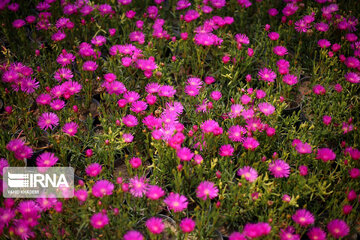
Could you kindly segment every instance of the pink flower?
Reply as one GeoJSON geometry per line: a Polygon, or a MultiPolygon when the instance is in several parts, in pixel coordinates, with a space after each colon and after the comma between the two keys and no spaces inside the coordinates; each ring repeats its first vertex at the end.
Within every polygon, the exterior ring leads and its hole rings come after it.
{"type": "Polygon", "coordinates": [[[301,154],[308,154],[312,153],[312,148],[310,144],[306,143],[304,143],[300,141],[300,142],[296,144],[295,148],[298,153],[301,154]]]}
{"type": "Polygon", "coordinates": [[[302,166],[299,166],[299,171],[301,176],[306,176],[308,173],[308,167],[304,165],[300,165],[302,166]]]}
{"type": "Polygon", "coordinates": [[[214,184],[214,183],[208,181],[204,181],[200,183],[196,190],[196,196],[201,199],[205,201],[207,198],[212,199],[218,196],[218,189],[214,184]]]}
{"type": "Polygon", "coordinates": [[[109,220],[106,214],[102,213],[97,213],[93,215],[90,220],[91,225],[96,229],[98,229],[102,228],[109,223],[109,220]]]}
{"type": "Polygon", "coordinates": [[[270,162],[268,170],[270,171],[275,178],[285,178],[289,176],[290,174],[290,166],[284,161],[280,159],[270,162]]]}
{"type": "Polygon", "coordinates": [[[185,13],[184,18],[184,19],[187,23],[192,21],[198,18],[199,16],[200,18],[200,14],[195,10],[189,10],[185,13]]]}
{"type": "Polygon", "coordinates": [[[206,133],[210,133],[214,131],[218,126],[219,128],[219,124],[216,121],[212,120],[206,120],[206,121],[202,123],[200,127],[203,132],[206,133]]]}
{"type": "Polygon", "coordinates": [[[179,148],[176,153],[180,160],[183,161],[190,161],[193,157],[194,155],[195,154],[191,152],[191,150],[185,147],[181,148],[179,148]]]}
{"type": "Polygon", "coordinates": [[[314,227],[312,228],[308,231],[307,236],[308,236],[310,240],[326,240],[327,238],[326,239],[326,234],[322,229],[317,227],[314,227]]]}
{"type": "Polygon", "coordinates": [[[327,148],[319,148],[317,152],[316,159],[320,159],[324,162],[326,162],[330,161],[335,160],[336,156],[336,155],[331,149],[327,148]]]}
{"type": "Polygon", "coordinates": [[[293,221],[300,225],[301,226],[305,227],[314,223],[315,221],[315,219],[313,215],[308,210],[304,209],[300,209],[299,211],[298,209],[292,217],[293,221]]]}
{"type": "Polygon", "coordinates": [[[331,43],[326,39],[320,39],[318,42],[319,47],[323,48],[327,48],[331,46],[331,43]]]}
{"type": "Polygon", "coordinates": [[[146,197],[152,200],[157,200],[165,195],[165,193],[162,189],[162,188],[156,185],[150,185],[148,188],[148,189],[146,193],[146,197]]]}
{"type": "Polygon", "coordinates": [[[344,77],[345,77],[346,81],[351,82],[349,83],[353,83],[355,84],[360,83],[360,77],[358,73],[353,72],[349,72],[347,73],[346,73],[344,77]]]}
{"type": "Polygon", "coordinates": [[[317,95],[324,95],[326,92],[325,88],[321,85],[315,85],[313,88],[313,92],[317,95]]]}
{"type": "Polygon", "coordinates": [[[141,166],[142,162],[140,158],[134,157],[132,158],[131,158],[129,162],[132,168],[136,169],[141,166]]]}
{"type": "Polygon", "coordinates": [[[196,225],[195,221],[190,218],[186,218],[182,219],[179,225],[182,231],[182,232],[187,233],[191,232],[195,229],[195,225],[196,225]]]}
{"type": "Polygon", "coordinates": [[[246,129],[241,126],[237,125],[233,126],[231,126],[228,131],[228,136],[231,141],[236,142],[242,142],[244,139],[243,135],[246,134],[246,129]]]}
{"type": "Polygon", "coordinates": [[[133,141],[134,137],[133,135],[129,133],[124,133],[122,137],[123,137],[125,143],[131,143],[133,141]]]}
{"type": "Polygon", "coordinates": [[[133,127],[137,125],[138,125],[138,121],[136,117],[132,115],[126,115],[122,120],[125,126],[126,125],[128,127],[133,127]]]}
{"type": "Polygon", "coordinates": [[[329,125],[330,124],[332,119],[331,116],[329,116],[325,115],[324,117],[323,115],[323,122],[325,125],[329,125]]]}
{"type": "Polygon", "coordinates": [[[356,168],[353,168],[349,170],[349,174],[351,178],[355,179],[359,177],[360,177],[360,169],[356,168]]]}
{"type": "Polygon", "coordinates": [[[102,166],[98,163],[93,163],[89,165],[88,165],[85,170],[86,174],[91,177],[94,177],[100,174],[102,170],[102,166]]]}
{"type": "Polygon", "coordinates": [[[77,132],[78,126],[78,124],[74,122],[70,122],[65,124],[64,125],[62,129],[62,131],[70,136],[74,136],[77,132]]]}
{"type": "Polygon", "coordinates": [[[187,198],[184,196],[177,193],[170,192],[169,196],[164,199],[164,203],[168,206],[169,209],[174,211],[175,212],[180,212],[186,209],[188,204],[187,198]]]}
{"type": "Polygon", "coordinates": [[[259,79],[267,82],[274,82],[276,77],[276,73],[272,71],[273,70],[266,68],[262,68],[264,69],[260,69],[260,71],[258,73],[259,79]]]}
{"type": "Polygon", "coordinates": [[[286,74],[283,78],[283,82],[291,86],[292,85],[296,85],[294,84],[298,83],[298,80],[296,76],[290,74],[286,74]]]}
{"type": "Polygon", "coordinates": [[[285,47],[281,46],[275,46],[273,49],[273,51],[276,55],[281,56],[287,55],[288,53],[287,49],[285,47]]]}
{"type": "Polygon", "coordinates": [[[38,125],[41,129],[45,130],[49,128],[52,130],[55,127],[59,124],[59,120],[58,116],[54,113],[49,112],[45,112],[39,117],[38,121],[38,125]]]}
{"type": "Polygon", "coordinates": [[[86,200],[88,196],[87,190],[84,189],[80,189],[76,191],[75,192],[74,194],[76,198],[79,198],[77,199],[81,202],[87,201],[86,200]]]}
{"type": "Polygon", "coordinates": [[[254,150],[260,145],[258,141],[255,139],[251,137],[248,137],[244,139],[243,144],[244,148],[247,149],[254,151],[252,150],[254,150]]]}
{"type": "Polygon", "coordinates": [[[327,228],[330,234],[335,238],[340,238],[344,237],[348,235],[350,230],[348,225],[347,225],[345,221],[339,219],[335,219],[335,220],[330,221],[327,226],[327,228]]]}
{"type": "Polygon", "coordinates": [[[269,36],[270,40],[274,41],[278,40],[280,36],[279,33],[275,32],[272,32],[268,33],[268,38],[269,36]]]}
{"type": "Polygon", "coordinates": [[[114,185],[110,182],[106,180],[100,180],[96,182],[95,183],[92,188],[92,193],[95,197],[99,197],[99,198],[103,197],[107,195],[112,195],[114,189],[114,185]]]}
{"type": "Polygon", "coordinates": [[[234,148],[229,144],[225,145],[222,145],[219,150],[219,155],[224,157],[228,156],[232,156],[234,151],[234,148]]]}
{"type": "Polygon", "coordinates": [[[153,234],[158,234],[162,233],[165,227],[165,224],[164,224],[162,219],[160,218],[152,217],[147,220],[145,224],[148,230],[153,234]]]}
{"type": "Polygon", "coordinates": [[[94,71],[96,70],[98,66],[96,62],[92,61],[88,61],[84,62],[83,66],[83,70],[86,71],[94,71]]]}
{"type": "Polygon", "coordinates": [[[257,171],[253,168],[249,166],[244,166],[246,167],[241,168],[237,171],[237,175],[242,177],[246,179],[246,180],[250,182],[254,182],[257,179],[258,175],[257,171]]]}
{"type": "Polygon", "coordinates": [[[263,103],[260,103],[258,104],[259,110],[267,116],[273,114],[275,110],[275,107],[269,103],[265,103],[267,102],[263,103]]]}
{"type": "Polygon", "coordinates": [[[133,230],[129,231],[123,236],[123,238],[125,240],[144,240],[144,239],[143,235],[140,232],[133,230]]]}
{"type": "Polygon", "coordinates": [[[247,223],[244,228],[243,232],[247,237],[251,239],[259,237],[264,236],[270,233],[271,229],[271,226],[267,223],[260,222],[258,223],[247,223]]]}
{"type": "Polygon", "coordinates": [[[58,159],[55,155],[54,153],[48,152],[44,152],[37,157],[36,162],[37,165],[40,172],[44,172],[42,170],[46,170],[46,168],[52,167],[53,166],[57,163],[58,159]],[[43,169],[41,170],[39,169],[43,169]]]}
{"type": "Polygon", "coordinates": [[[138,178],[138,176],[135,176],[129,180],[130,186],[130,193],[135,197],[141,197],[145,194],[146,194],[148,188],[148,184],[147,182],[148,180],[144,177],[138,178]]]}

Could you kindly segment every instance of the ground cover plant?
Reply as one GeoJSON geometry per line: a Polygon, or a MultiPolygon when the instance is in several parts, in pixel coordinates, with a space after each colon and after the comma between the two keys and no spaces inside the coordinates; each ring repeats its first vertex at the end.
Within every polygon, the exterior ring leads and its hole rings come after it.
{"type": "Polygon", "coordinates": [[[360,209],[360,152],[359,117],[360,47],[359,32],[360,2],[355,0],[344,1],[328,0],[116,0],[64,0],[24,1],[0,0],[1,50],[0,175],[4,167],[33,166],[45,169],[52,167],[73,167],[75,171],[75,197],[61,199],[45,196],[34,199],[15,199],[0,197],[0,232],[3,239],[121,239],[130,240],[153,239],[270,239],[293,240],[355,239],[359,237],[360,209]]]}

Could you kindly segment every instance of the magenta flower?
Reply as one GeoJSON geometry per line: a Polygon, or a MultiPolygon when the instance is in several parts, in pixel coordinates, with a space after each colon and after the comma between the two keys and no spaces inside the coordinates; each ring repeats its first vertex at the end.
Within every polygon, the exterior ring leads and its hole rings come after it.
{"type": "Polygon", "coordinates": [[[41,129],[45,130],[49,128],[52,130],[55,127],[59,124],[59,120],[58,116],[54,113],[49,112],[45,112],[39,117],[38,121],[38,125],[41,129]]]}
{"type": "Polygon", "coordinates": [[[91,177],[95,177],[95,176],[99,175],[102,170],[102,166],[98,163],[93,163],[89,165],[88,165],[85,170],[86,174],[91,177]]]}
{"type": "Polygon", "coordinates": [[[259,237],[264,236],[270,233],[271,229],[271,226],[267,223],[260,222],[258,223],[247,223],[244,228],[243,232],[247,237],[251,239],[259,237]]]}
{"type": "Polygon", "coordinates": [[[306,143],[301,142],[297,143],[295,147],[296,151],[300,154],[308,154],[312,153],[312,149],[311,145],[307,143],[306,143]]]}
{"type": "Polygon", "coordinates": [[[287,55],[288,53],[287,49],[285,47],[281,46],[275,46],[273,49],[273,51],[276,55],[281,56],[287,55]]]}
{"type": "Polygon", "coordinates": [[[298,84],[298,80],[296,76],[290,74],[286,74],[283,78],[283,82],[291,86],[296,84],[297,82],[298,84]]]}
{"type": "Polygon", "coordinates": [[[54,166],[57,163],[58,159],[55,155],[54,153],[48,152],[44,152],[38,156],[36,160],[36,165],[37,163],[38,168],[46,168],[54,166]]]}
{"type": "Polygon", "coordinates": [[[344,237],[348,235],[350,230],[349,227],[345,221],[339,219],[335,219],[335,220],[330,221],[327,226],[328,231],[335,239],[344,237]]]}
{"type": "Polygon", "coordinates": [[[354,72],[349,72],[344,75],[344,76],[346,80],[347,81],[351,83],[357,84],[360,83],[360,78],[359,74],[358,74],[354,72]]]}
{"type": "Polygon", "coordinates": [[[275,110],[275,107],[269,103],[265,103],[267,102],[263,103],[260,103],[258,104],[259,110],[267,116],[273,114],[275,110]]]}
{"type": "Polygon", "coordinates": [[[90,222],[92,226],[96,229],[98,229],[102,228],[109,223],[109,220],[106,214],[102,213],[96,213],[90,218],[90,222]]]}
{"type": "Polygon", "coordinates": [[[285,178],[289,176],[290,174],[290,166],[284,161],[280,159],[270,162],[268,170],[270,171],[275,178],[285,178]]]}
{"type": "Polygon", "coordinates": [[[144,239],[143,235],[140,232],[133,230],[129,231],[123,236],[123,238],[125,240],[144,240],[144,239]]]}
{"type": "Polygon", "coordinates": [[[94,71],[96,70],[98,66],[96,62],[92,61],[88,61],[84,62],[83,66],[83,70],[86,71],[94,71]]]}
{"type": "Polygon", "coordinates": [[[243,166],[245,167],[241,168],[237,171],[237,175],[242,177],[246,179],[246,180],[250,182],[254,182],[257,178],[258,176],[258,172],[253,168],[249,166],[243,166]]]}
{"type": "Polygon", "coordinates": [[[78,189],[80,190],[77,190],[74,192],[74,196],[81,202],[79,203],[86,201],[86,200],[88,196],[87,190],[83,189],[78,189]]]}
{"type": "Polygon", "coordinates": [[[319,148],[317,152],[316,159],[319,159],[323,161],[323,162],[327,162],[330,161],[335,160],[336,156],[336,155],[331,149],[327,148],[319,148]]]}
{"type": "Polygon", "coordinates": [[[74,122],[70,122],[65,124],[64,125],[62,129],[62,131],[70,136],[74,136],[77,132],[78,128],[78,124],[74,122]]]}
{"type": "Polygon", "coordinates": [[[158,234],[162,233],[165,227],[165,224],[164,224],[162,219],[160,218],[152,217],[147,220],[145,224],[148,230],[153,234],[158,234]]]}
{"type": "Polygon", "coordinates": [[[232,156],[234,151],[234,148],[229,144],[225,145],[222,145],[219,150],[219,155],[222,156],[226,157],[227,156],[232,156]]]}
{"type": "Polygon", "coordinates": [[[326,239],[326,234],[322,229],[317,227],[314,227],[312,228],[308,231],[307,236],[308,236],[310,240],[326,240],[327,238],[326,239]]]}
{"type": "Polygon", "coordinates": [[[152,200],[157,200],[165,195],[165,193],[162,188],[156,185],[150,185],[149,184],[148,189],[146,193],[146,197],[152,200]]]}
{"type": "Polygon", "coordinates": [[[243,135],[247,132],[245,128],[241,126],[237,125],[233,126],[231,126],[228,131],[228,136],[231,141],[236,142],[242,142],[244,139],[243,135]]]}
{"type": "Polygon", "coordinates": [[[179,225],[181,230],[183,231],[181,232],[187,233],[191,232],[195,229],[195,225],[196,225],[195,221],[190,218],[185,218],[183,219],[182,219],[179,225]]]}
{"type": "Polygon", "coordinates": [[[271,70],[272,69],[266,68],[262,68],[264,69],[260,69],[260,71],[258,73],[259,79],[267,82],[274,82],[276,78],[276,73],[271,70]]]}
{"type": "Polygon", "coordinates": [[[229,240],[247,240],[247,239],[244,234],[238,232],[234,232],[229,236],[229,240]]]}
{"type": "Polygon", "coordinates": [[[255,139],[251,137],[248,137],[244,139],[243,144],[244,148],[247,149],[254,151],[252,150],[254,150],[260,145],[258,141],[255,139]]]}
{"type": "Polygon", "coordinates": [[[204,133],[210,133],[214,131],[218,126],[219,128],[219,124],[216,121],[212,120],[206,120],[206,121],[202,123],[200,128],[201,128],[204,133]]]}
{"type": "Polygon", "coordinates": [[[183,161],[190,161],[193,157],[194,155],[189,148],[183,147],[184,148],[179,148],[176,153],[180,160],[183,161]]]}
{"type": "Polygon", "coordinates": [[[126,115],[122,120],[125,126],[126,125],[128,127],[133,127],[137,125],[138,125],[138,121],[136,117],[132,115],[126,115]]]}
{"type": "Polygon", "coordinates": [[[95,197],[99,197],[99,198],[103,197],[107,195],[112,195],[114,189],[114,185],[110,182],[106,180],[100,180],[96,182],[95,183],[92,188],[92,193],[95,197]]]}
{"type": "Polygon", "coordinates": [[[131,158],[129,162],[132,168],[136,169],[137,168],[141,166],[142,162],[140,158],[134,157],[132,158],[131,158]]]}
{"type": "Polygon", "coordinates": [[[325,88],[321,85],[315,85],[313,88],[313,92],[317,95],[324,95],[326,92],[325,88]]]}
{"type": "Polygon", "coordinates": [[[148,187],[148,180],[144,177],[138,178],[140,177],[136,176],[130,179],[129,178],[130,193],[135,197],[141,197],[146,194],[148,187]]]}
{"type": "Polygon", "coordinates": [[[315,221],[315,219],[312,213],[309,211],[305,209],[300,209],[299,211],[298,209],[292,217],[293,221],[301,226],[305,227],[314,223],[315,221]]]}
{"type": "Polygon", "coordinates": [[[214,184],[214,183],[208,181],[204,181],[200,183],[196,190],[196,196],[201,199],[205,201],[207,198],[212,199],[218,196],[218,189],[214,184]]]}
{"type": "Polygon", "coordinates": [[[175,193],[171,192],[164,200],[164,202],[168,207],[169,209],[174,211],[175,212],[180,212],[186,209],[188,204],[187,198],[184,196],[177,193],[175,193]]]}

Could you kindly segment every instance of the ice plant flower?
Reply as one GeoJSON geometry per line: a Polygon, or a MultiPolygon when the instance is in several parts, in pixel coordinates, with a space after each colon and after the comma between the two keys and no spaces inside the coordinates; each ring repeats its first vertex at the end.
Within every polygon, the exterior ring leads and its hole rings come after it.
{"type": "Polygon", "coordinates": [[[93,215],[90,220],[91,225],[96,229],[98,229],[102,228],[109,223],[109,220],[106,214],[102,213],[97,213],[93,215]]]}
{"type": "Polygon", "coordinates": [[[179,225],[181,230],[183,230],[181,231],[185,233],[189,233],[191,232],[195,229],[195,225],[196,225],[195,221],[190,218],[186,218],[182,219],[179,225]]]}
{"type": "Polygon", "coordinates": [[[244,139],[243,144],[244,148],[247,149],[254,151],[252,150],[254,150],[260,145],[258,141],[255,139],[251,137],[248,137],[244,139]]]}
{"type": "Polygon", "coordinates": [[[102,170],[102,166],[98,163],[93,163],[89,165],[88,165],[85,170],[86,174],[91,177],[95,177],[95,176],[99,175],[102,170]]]}
{"type": "Polygon", "coordinates": [[[74,122],[70,122],[65,124],[64,125],[62,129],[62,131],[70,136],[74,136],[77,132],[78,128],[78,124],[74,122]]]}
{"type": "Polygon", "coordinates": [[[275,178],[287,178],[290,174],[290,166],[284,161],[280,159],[270,162],[268,170],[273,174],[275,178]]]}
{"type": "Polygon", "coordinates": [[[315,222],[315,218],[314,217],[312,213],[311,215],[311,212],[305,209],[300,209],[299,211],[298,209],[292,217],[293,221],[300,225],[301,226],[305,227],[314,223],[315,222]]]}
{"type": "Polygon", "coordinates": [[[36,160],[36,165],[37,163],[38,168],[42,169],[43,168],[48,168],[53,166],[57,163],[58,159],[55,155],[54,153],[48,152],[44,152],[38,156],[36,160]]]}
{"type": "Polygon", "coordinates": [[[259,110],[267,116],[273,114],[275,110],[275,107],[269,103],[263,102],[265,103],[260,103],[258,104],[259,110]]]}
{"type": "Polygon", "coordinates": [[[254,182],[257,179],[258,175],[257,171],[253,168],[249,166],[244,166],[246,167],[241,168],[237,171],[237,175],[242,177],[246,179],[246,180],[250,182],[254,182]]]}
{"type": "Polygon", "coordinates": [[[153,217],[147,220],[145,224],[148,230],[153,234],[158,234],[162,233],[165,227],[165,224],[164,224],[162,219],[161,218],[153,217]]]}
{"type": "Polygon", "coordinates": [[[54,113],[49,112],[45,112],[39,117],[38,121],[38,125],[41,129],[45,130],[49,128],[52,130],[55,127],[59,124],[59,120],[58,116],[54,113]]]}
{"type": "Polygon", "coordinates": [[[271,70],[272,69],[266,68],[262,68],[264,69],[260,69],[260,71],[258,73],[259,79],[263,81],[270,82],[274,82],[276,77],[276,73],[271,70]]]}
{"type": "Polygon", "coordinates": [[[160,187],[156,185],[149,185],[146,193],[146,197],[149,199],[153,200],[157,200],[165,195],[165,194],[164,190],[160,187]]]}
{"type": "Polygon", "coordinates": [[[308,236],[310,240],[326,240],[327,238],[326,239],[326,234],[321,228],[317,227],[315,227],[311,228],[307,233],[307,237],[308,236]]]}
{"type": "Polygon", "coordinates": [[[125,240],[144,240],[144,239],[143,235],[140,232],[133,230],[129,231],[123,236],[123,238],[125,240]]]}
{"type": "Polygon", "coordinates": [[[136,176],[130,179],[129,178],[130,193],[135,197],[143,197],[146,193],[148,189],[148,180],[144,177],[140,177],[136,176]]]}
{"type": "Polygon", "coordinates": [[[208,181],[204,181],[200,183],[196,190],[196,196],[201,199],[205,201],[207,198],[212,199],[218,196],[218,189],[214,184],[214,183],[208,181]]]}
{"type": "Polygon", "coordinates": [[[99,197],[99,198],[103,197],[107,195],[112,195],[114,189],[114,185],[110,182],[106,180],[100,180],[96,182],[95,183],[92,188],[92,193],[95,197],[99,197]]]}
{"type": "Polygon", "coordinates": [[[336,156],[336,155],[331,149],[327,148],[319,148],[317,151],[316,159],[319,159],[323,161],[323,162],[327,162],[330,161],[335,160],[336,156]]]}
{"type": "Polygon", "coordinates": [[[339,219],[335,219],[335,220],[330,221],[327,226],[328,231],[334,238],[339,239],[337,238],[342,238],[348,235],[350,230],[349,227],[345,221],[339,219]]]}
{"type": "Polygon", "coordinates": [[[184,196],[177,193],[175,193],[171,192],[164,200],[164,202],[168,207],[169,209],[174,211],[175,212],[180,212],[186,209],[188,204],[187,198],[184,196]]]}

